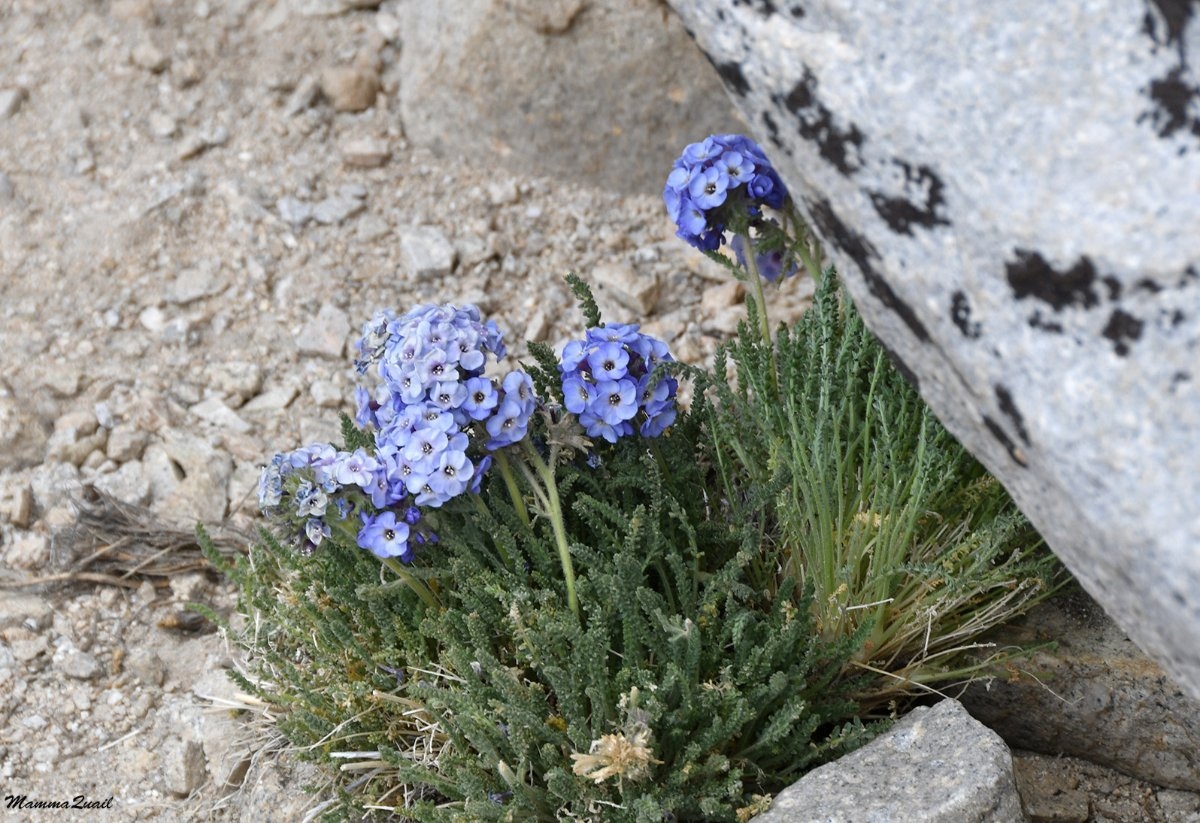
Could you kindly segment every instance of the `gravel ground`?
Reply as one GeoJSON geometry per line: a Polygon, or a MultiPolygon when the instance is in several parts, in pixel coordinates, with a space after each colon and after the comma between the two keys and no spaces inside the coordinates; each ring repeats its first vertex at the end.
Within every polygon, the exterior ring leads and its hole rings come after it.
{"type": "MultiPolygon", "coordinates": [[[[484,158],[439,158],[408,144],[395,109],[397,30],[386,9],[318,17],[289,14],[285,3],[12,0],[0,5],[0,547],[4,562],[0,598],[0,768],[5,794],[43,801],[79,801],[102,819],[297,819],[310,798],[300,787],[320,780],[269,745],[262,708],[240,702],[223,671],[239,662],[216,632],[181,609],[193,601],[230,615],[235,601],[227,585],[194,568],[169,574],[25,585],[69,568],[102,542],[69,539],[79,515],[71,501],[87,486],[148,509],[185,533],[197,519],[249,530],[255,523],[253,492],[259,468],[274,452],[336,436],[336,412],[349,407],[353,377],[346,347],[375,309],[435,301],[473,302],[499,321],[518,357],[527,338],[559,343],[580,332],[562,276],[571,269],[593,280],[607,317],[640,321],[685,361],[704,364],[741,317],[739,289],[719,269],[678,242],[656,196],[623,197],[564,181],[510,176],[484,158]],[[361,112],[364,84],[379,94],[361,112]],[[357,73],[325,71],[335,64],[357,66],[357,73]],[[226,798],[225,781],[244,786],[226,798]]],[[[773,320],[798,317],[812,288],[796,279],[772,306],[773,320]]],[[[1183,820],[1103,814],[1078,820],[1183,820]]]]}

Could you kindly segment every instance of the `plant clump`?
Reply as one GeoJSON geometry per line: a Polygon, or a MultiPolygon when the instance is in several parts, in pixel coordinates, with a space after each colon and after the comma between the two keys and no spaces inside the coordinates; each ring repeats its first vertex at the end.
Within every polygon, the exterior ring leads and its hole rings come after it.
{"type": "Polygon", "coordinates": [[[941,428],[863,325],[801,224],[786,189],[756,143],[738,135],[719,135],[687,147],[668,178],[663,200],[682,237],[754,285],[746,321],[710,373],[674,362],[665,344],[631,324],[603,322],[584,281],[567,276],[583,310],[585,333],[560,351],[531,343],[532,363],[499,375],[504,336],[472,306],[423,306],[404,314],[383,310],[365,325],[359,344],[357,414],[343,419],[343,444],[315,444],[277,456],[263,473],[259,499],[271,525],[245,561],[226,567],[240,587],[252,629],[241,637],[257,668],[240,683],[277,708],[278,727],[299,751],[328,764],[337,797],[330,816],[378,809],[412,820],[744,821],[769,807],[771,797],[810,768],[864,744],[910,698],[988,674],[1019,650],[992,649],[985,633],[1053,590],[1056,570],[1037,537],[997,483],[941,428]],[[770,329],[764,287],[802,268],[820,279],[815,307],[794,328],[770,329]],[[676,402],[681,381],[692,382],[690,407],[676,402]],[[736,262],[715,253],[728,237],[736,262]]]}

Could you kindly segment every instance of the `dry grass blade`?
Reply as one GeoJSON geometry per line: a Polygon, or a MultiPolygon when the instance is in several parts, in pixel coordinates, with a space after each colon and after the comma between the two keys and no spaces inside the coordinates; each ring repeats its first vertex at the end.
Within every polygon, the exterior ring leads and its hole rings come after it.
{"type": "MultiPolygon", "coordinates": [[[[63,571],[32,579],[3,581],[0,585],[13,586],[82,582],[137,588],[145,578],[164,578],[187,572],[214,569],[201,550],[193,530],[166,522],[148,508],[121,501],[90,486],[85,486],[82,495],[71,500],[77,516],[74,525],[56,536],[55,547],[63,571]]],[[[253,538],[242,531],[224,526],[205,525],[214,547],[223,556],[231,558],[244,553],[253,538]]]]}

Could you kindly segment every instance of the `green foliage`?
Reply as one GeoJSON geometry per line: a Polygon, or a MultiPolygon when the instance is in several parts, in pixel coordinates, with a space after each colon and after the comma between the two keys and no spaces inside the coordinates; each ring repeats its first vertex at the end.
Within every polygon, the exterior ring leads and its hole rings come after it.
{"type": "MultiPolygon", "coordinates": [[[[410,569],[437,591],[441,606],[432,610],[365,551],[328,541],[309,558],[285,551],[267,536],[233,572],[255,630],[244,638],[260,663],[255,694],[281,707],[280,729],[309,756],[345,767],[358,751],[368,779],[354,789],[355,804],[405,806],[404,816],[418,820],[555,820],[568,818],[643,821],[731,820],[758,795],[775,793],[807,768],[859,746],[873,732],[855,719],[854,683],[840,675],[862,642],[856,635],[825,643],[814,630],[810,591],[767,592],[748,584],[747,570],[758,558],[758,533],[713,516],[703,493],[707,469],[693,458],[703,415],[686,414],[648,451],[644,442],[624,441],[603,453],[603,465],[592,469],[580,453],[564,453],[553,468],[583,608],[581,621],[569,610],[551,522],[535,505],[528,521],[498,477],[485,484],[476,505],[447,506],[436,515],[440,542],[410,569]]],[[[522,505],[536,501],[525,478],[522,505]]]]}
{"type": "Polygon", "coordinates": [[[865,633],[865,645],[854,665],[880,676],[860,698],[871,706],[896,696],[968,678],[983,668],[978,637],[1052,592],[1058,566],[1002,487],[944,429],[888,359],[829,270],[819,285],[814,304],[794,330],[781,329],[773,347],[759,342],[745,329],[718,359],[718,373],[729,357],[736,367],[737,388],[721,384],[710,412],[714,463],[719,466],[730,517],[758,520],[779,564],[761,568],[757,584],[769,589],[796,581],[813,587],[816,625],[826,640],[865,633]]]}
{"type": "Polygon", "coordinates": [[[593,328],[601,325],[601,314],[588,284],[572,271],[566,275],[565,279],[573,293],[579,301],[579,305],[585,321],[585,328],[593,328]]]}
{"type": "MultiPolygon", "coordinates": [[[[1057,566],[1001,488],[942,428],[895,369],[828,271],[805,319],[770,342],[758,333],[767,320],[752,307],[739,339],[720,351],[712,374],[670,363],[670,369],[693,380],[692,405],[661,438],[591,444],[573,417],[551,407],[536,416],[530,438],[499,453],[480,490],[423,515],[439,542],[425,546],[412,566],[381,562],[337,532],[309,557],[283,547],[269,534],[236,566],[220,561],[240,587],[248,628],[242,638],[258,668],[238,684],[274,706],[278,726],[301,753],[329,765],[347,817],[368,806],[420,821],[630,820],[742,820],[809,768],[863,744],[884,721],[863,723],[898,698],[977,676],[1004,659],[978,638],[1053,589],[1057,566]],[[736,385],[717,379],[732,367],[736,385]]],[[[561,401],[556,363],[549,347],[532,343],[532,374],[541,397],[561,401]]],[[[600,321],[587,284],[569,275],[588,324],[600,321]]],[[[371,448],[370,441],[343,416],[345,448],[371,448]]]]}

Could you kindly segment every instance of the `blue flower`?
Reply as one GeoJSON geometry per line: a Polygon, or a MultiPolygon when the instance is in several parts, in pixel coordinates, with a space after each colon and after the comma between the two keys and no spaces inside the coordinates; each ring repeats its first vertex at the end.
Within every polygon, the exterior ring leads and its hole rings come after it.
{"type": "Polygon", "coordinates": [[[486,424],[486,429],[490,437],[486,445],[487,449],[493,451],[520,441],[527,432],[529,414],[515,398],[506,397],[486,424]]]}
{"type": "Polygon", "coordinates": [[[470,378],[464,383],[466,396],[462,403],[462,408],[467,414],[469,419],[477,421],[486,419],[499,403],[499,395],[494,384],[491,379],[479,376],[470,378]]]}
{"type": "Polygon", "coordinates": [[[352,453],[340,453],[337,460],[333,465],[333,476],[337,482],[343,485],[355,485],[365,489],[371,485],[374,473],[379,467],[379,463],[361,448],[352,453]]]}
{"type": "Polygon", "coordinates": [[[781,210],[787,195],[786,188],[758,145],[742,134],[711,135],[702,142],[688,145],[673,166],[663,190],[663,200],[671,219],[677,226],[677,236],[702,251],[715,251],[721,244],[733,210],[740,212],[741,219],[761,217],[763,206],[781,210]]]}
{"type": "Polygon", "coordinates": [[[559,366],[565,409],[577,417],[589,438],[604,438],[611,443],[637,432],[649,437],[659,436],[675,419],[674,401],[678,382],[671,375],[660,374],[658,381],[651,384],[654,367],[673,360],[664,342],[640,333],[636,324],[610,324],[587,330],[584,341],[572,341],[565,346],[559,366]]]}
{"type": "Polygon", "coordinates": [[[404,563],[412,562],[413,550],[408,543],[410,532],[410,526],[404,521],[397,522],[394,512],[384,511],[374,516],[364,514],[362,517],[364,525],[357,534],[357,542],[360,547],[370,551],[378,558],[398,557],[404,563]]]}

